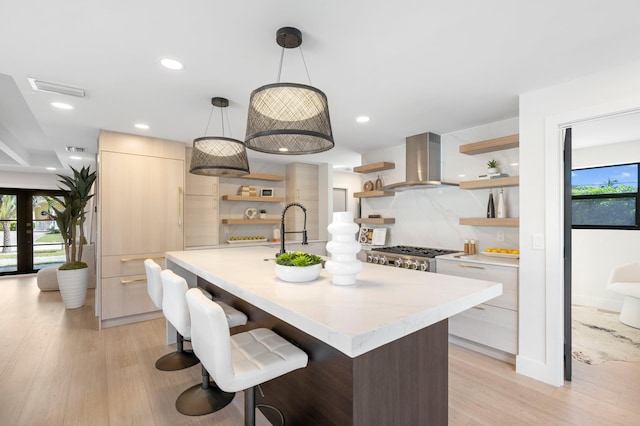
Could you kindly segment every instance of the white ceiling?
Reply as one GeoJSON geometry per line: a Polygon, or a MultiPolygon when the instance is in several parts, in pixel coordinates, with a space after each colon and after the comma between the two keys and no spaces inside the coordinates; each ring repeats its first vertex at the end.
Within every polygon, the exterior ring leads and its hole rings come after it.
{"type": "MultiPolygon", "coordinates": [[[[232,1],[206,0],[173,1],[163,0],[107,1],[86,0],[2,2],[0,14],[0,170],[44,171],[45,166],[65,167],[70,162],[65,145],[85,147],[87,152],[79,163],[87,164],[95,154],[98,128],[189,142],[204,134],[211,108],[210,97],[228,97],[231,136],[243,140],[249,93],[257,87],[276,81],[281,49],[274,40],[277,28],[293,25],[303,32],[302,50],[313,84],[328,95],[336,147],[327,153],[292,158],[303,161],[324,161],[354,165],[359,161],[358,153],[402,143],[406,136],[429,131],[441,134],[518,116],[518,94],[546,87],[640,59],[640,2],[633,0],[592,1],[434,0],[356,1],[258,0],[232,1]],[[80,98],[33,91],[27,77],[83,88],[88,96],[80,98]],[[185,69],[171,72],[158,66],[161,57],[172,57],[184,62],[185,69]],[[73,104],[74,110],[62,112],[49,106],[55,100],[73,104]],[[356,124],[355,117],[363,114],[372,117],[368,124],[356,124]],[[132,127],[138,121],[152,126],[146,132],[132,127]]],[[[308,84],[299,50],[286,50],[281,80],[308,84]]],[[[250,158],[293,159],[249,151],[250,158]]],[[[214,116],[209,133],[220,135],[219,116],[214,116]]]]}

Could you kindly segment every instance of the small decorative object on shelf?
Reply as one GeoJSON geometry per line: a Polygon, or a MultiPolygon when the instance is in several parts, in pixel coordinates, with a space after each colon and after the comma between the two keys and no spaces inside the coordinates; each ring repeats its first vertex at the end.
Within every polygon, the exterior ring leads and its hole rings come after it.
{"type": "Polygon", "coordinates": [[[494,159],[493,159],[487,162],[487,168],[488,166],[487,173],[489,175],[498,173],[498,167],[497,169],[498,163],[498,161],[494,159]]]}
{"type": "Polygon", "coordinates": [[[266,217],[266,213],[268,212],[264,209],[260,209],[259,212],[259,218],[261,219],[265,219],[266,217]]]}
{"type": "Polygon", "coordinates": [[[355,235],[358,230],[358,225],[354,223],[352,212],[335,212],[333,215],[333,222],[327,227],[328,231],[332,236],[332,240],[327,243],[326,248],[327,252],[331,253],[331,260],[326,262],[325,268],[332,276],[332,283],[338,285],[352,285],[356,283],[356,276],[362,269],[362,262],[356,258],[357,253],[361,250],[361,244],[355,240],[355,235]]]}
{"type": "Polygon", "coordinates": [[[364,185],[364,191],[372,191],[374,188],[374,183],[371,181],[366,181],[364,185]]]}
{"type": "Polygon", "coordinates": [[[507,216],[505,199],[504,195],[503,190],[501,187],[498,195],[497,208],[497,212],[496,214],[497,218],[506,218],[507,216]]]}
{"type": "Polygon", "coordinates": [[[493,194],[491,189],[490,188],[488,203],[487,208],[487,212],[486,217],[489,218],[495,218],[495,210],[493,194]]]}
{"type": "Polygon", "coordinates": [[[375,182],[375,190],[382,190],[384,185],[380,175],[379,174],[375,182]]]}

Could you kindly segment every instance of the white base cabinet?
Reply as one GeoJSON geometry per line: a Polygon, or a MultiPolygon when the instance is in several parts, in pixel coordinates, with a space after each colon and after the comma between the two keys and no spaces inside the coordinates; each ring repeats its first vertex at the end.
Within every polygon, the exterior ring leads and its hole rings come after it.
{"type": "MultiPolygon", "coordinates": [[[[516,355],[518,350],[518,267],[514,265],[505,266],[475,261],[466,261],[462,258],[437,258],[437,272],[444,274],[498,282],[503,283],[503,294],[498,297],[452,317],[449,320],[449,334],[465,341],[472,342],[482,345],[488,349],[493,349],[511,355],[516,355]]],[[[487,349],[481,352],[492,354],[487,349]]],[[[456,343],[459,339],[451,339],[456,343]]],[[[472,348],[472,345],[464,345],[472,348]]]]}

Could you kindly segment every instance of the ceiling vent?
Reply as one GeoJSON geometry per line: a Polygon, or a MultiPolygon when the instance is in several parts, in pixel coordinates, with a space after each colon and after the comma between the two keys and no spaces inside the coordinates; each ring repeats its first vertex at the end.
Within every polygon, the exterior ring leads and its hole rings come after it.
{"type": "Polygon", "coordinates": [[[79,88],[66,85],[39,80],[32,78],[28,78],[29,83],[34,90],[47,92],[79,97],[85,97],[86,93],[84,89],[79,88]]]}
{"type": "Polygon", "coordinates": [[[85,148],[84,147],[80,147],[66,146],[65,148],[67,152],[77,153],[81,153],[85,152],[85,148]]]}

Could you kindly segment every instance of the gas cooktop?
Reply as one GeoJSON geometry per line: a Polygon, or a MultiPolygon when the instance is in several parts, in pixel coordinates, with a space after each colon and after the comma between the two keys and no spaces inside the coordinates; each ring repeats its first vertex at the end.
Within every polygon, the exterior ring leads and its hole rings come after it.
{"type": "Polygon", "coordinates": [[[437,256],[442,255],[454,253],[459,251],[454,250],[431,248],[418,247],[408,246],[392,246],[390,247],[386,247],[376,248],[372,251],[408,256],[429,258],[433,258],[437,256]]]}

